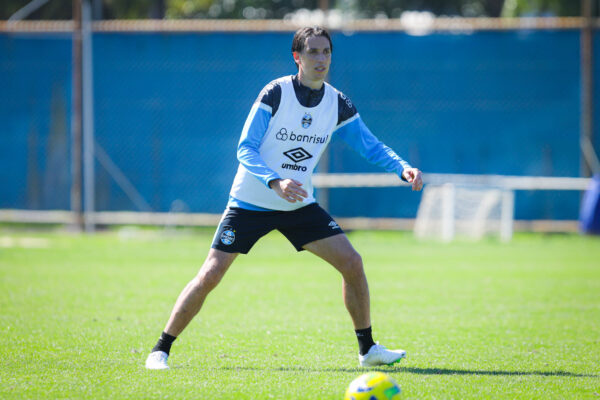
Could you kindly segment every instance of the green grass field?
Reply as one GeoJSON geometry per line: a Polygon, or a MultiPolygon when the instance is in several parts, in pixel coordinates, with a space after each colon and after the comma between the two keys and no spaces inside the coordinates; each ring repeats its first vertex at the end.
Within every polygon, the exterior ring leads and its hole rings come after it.
{"type": "MultiPolygon", "coordinates": [[[[83,236],[61,233],[37,233],[0,229],[0,399],[342,399],[348,383],[365,371],[357,366],[357,345],[351,323],[341,300],[341,278],[335,270],[308,253],[297,254],[279,233],[273,233],[258,243],[249,256],[240,256],[194,321],[173,345],[169,371],[146,371],[142,363],[163,328],[177,295],[202,264],[214,231],[200,229],[189,233],[146,230],[135,236],[125,231],[83,236]]],[[[530,399],[600,398],[600,239],[568,235],[546,236],[520,233],[509,245],[496,242],[439,244],[416,242],[410,234],[391,232],[352,232],[348,236],[364,258],[371,291],[374,338],[387,346],[407,349],[409,357],[397,366],[379,368],[399,381],[404,399],[478,399],[485,398],[530,399]]]]}

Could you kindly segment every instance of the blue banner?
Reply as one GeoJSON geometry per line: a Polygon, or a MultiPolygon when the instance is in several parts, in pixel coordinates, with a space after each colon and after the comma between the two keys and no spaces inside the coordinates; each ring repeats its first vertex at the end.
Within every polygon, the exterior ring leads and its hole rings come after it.
{"type": "MultiPolygon", "coordinates": [[[[572,176],[580,175],[580,55],[579,32],[574,30],[546,31],[477,31],[470,34],[443,33],[416,37],[401,33],[333,33],[334,50],[329,82],[350,97],[372,132],[411,163],[426,172],[443,173],[572,176]]],[[[223,211],[237,166],[236,147],[247,114],[263,86],[277,77],[297,73],[290,53],[292,33],[97,33],[93,34],[94,120],[96,141],[156,212],[177,208],[184,211],[218,213],[223,211]]],[[[39,209],[69,209],[70,172],[71,76],[71,39],[67,34],[4,34],[0,34],[0,208],[39,209]]],[[[421,195],[405,188],[331,189],[329,207],[334,216],[398,217],[413,218],[421,195]]],[[[581,192],[517,192],[516,219],[577,219],[581,192]]],[[[102,166],[96,162],[96,205],[98,210],[136,210],[134,204],[102,166]]],[[[380,172],[334,138],[320,172],[380,172]]],[[[600,142],[596,123],[595,144],[600,142]]],[[[600,93],[598,78],[593,91],[600,93]]],[[[599,115],[599,100],[594,111],[599,115]]]]}

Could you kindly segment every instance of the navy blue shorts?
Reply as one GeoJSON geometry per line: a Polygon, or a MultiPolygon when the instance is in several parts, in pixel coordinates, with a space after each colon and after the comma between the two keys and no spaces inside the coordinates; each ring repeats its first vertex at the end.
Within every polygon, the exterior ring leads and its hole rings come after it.
{"type": "Polygon", "coordinates": [[[290,241],[297,251],[302,251],[305,244],[339,234],[344,232],[330,215],[315,202],[309,205],[293,211],[255,211],[238,208],[227,208],[216,231],[211,247],[226,252],[247,254],[254,244],[262,237],[273,230],[278,230],[290,241]]]}

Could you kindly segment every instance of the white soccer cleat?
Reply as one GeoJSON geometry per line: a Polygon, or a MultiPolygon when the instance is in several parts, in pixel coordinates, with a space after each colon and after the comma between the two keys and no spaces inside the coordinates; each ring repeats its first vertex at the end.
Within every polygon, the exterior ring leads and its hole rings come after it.
{"type": "Polygon", "coordinates": [[[359,355],[359,361],[361,366],[368,367],[386,365],[391,365],[398,362],[407,355],[405,350],[388,350],[384,345],[375,344],[370,348],[368,353],[364,355],[359,355]]]}
{"type": "Polygon", "coordinates": [[[146,369],[156,370],[169,369],[167,362],[168,354],[162,351],[154,351],[148,355],[145,365],[146,369]]]}

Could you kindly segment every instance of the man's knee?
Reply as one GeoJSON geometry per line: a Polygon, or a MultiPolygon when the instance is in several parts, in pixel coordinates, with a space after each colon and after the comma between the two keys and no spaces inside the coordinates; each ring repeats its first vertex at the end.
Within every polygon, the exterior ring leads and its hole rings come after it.
{"type": "Polygon", "coordinates": [[[344,255],[341,261],[341,265],[339,267],[343,274],[353,276],[362,275],[364,274],[362,258],[358,252],[353,251],[345,254],[344,255]]]}
{"type": "Polygon", "coordinates": [[[363,267],[363,263],[361,255],[358,252],[354,251],[348,255],[348,264],[353,266],[353,268],[358,269],[362,269],[363,267]]]}
{"type": "Polygon", "coordinates": [[[219,283],[223,277],[227,269],[228,265],[225,265],[216,258],[208,258],[205,262],[200,270],[194,279],[194,286],[199,289],[201,288],[211,290],[215,288],[219,283]]]}

